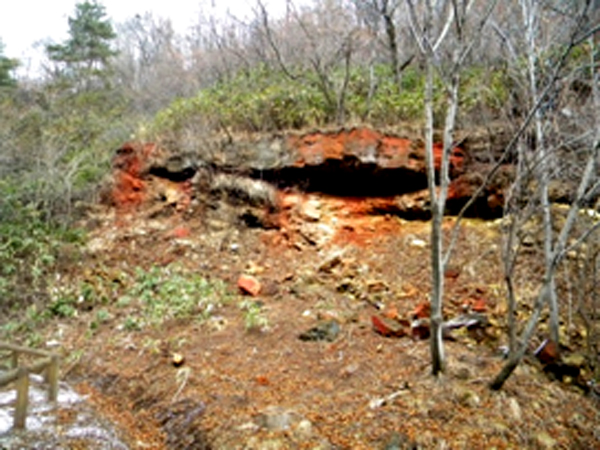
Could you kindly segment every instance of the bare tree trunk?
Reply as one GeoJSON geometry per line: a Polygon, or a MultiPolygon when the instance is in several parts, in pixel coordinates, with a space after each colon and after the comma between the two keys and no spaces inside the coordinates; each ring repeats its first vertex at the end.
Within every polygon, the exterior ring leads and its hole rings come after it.
{"type": "Polygon", "coordinates": [[[431,279],[432,283],[430,324],[431,330],[430,342],[432,362],[432,373],[435,377],[445,370],[445,361],[442,337],[444,281],[444,270],[451,253],[451,245],[444,255],[443,242],[443,220],[449,184],[450,159],[454,146],[454,134],[459,103],[460,74],[465,60],[495,5],[492,1],[470,42],[466,41],[466,15],[475,1],[453,2],[444,25],[436,39],[434,33],[434,12],[440,5],[429,0],[425,1],[425,7],[422,24],[418,20],[415,3],[411,0],[406,0],[410,16],[411,30],[424,57],[426,74],[424,98],[425,120],[425,145],[426,167],[432,216],[431,225],[431,279]],[[436,185],[435,161],[433,149],[434,119],[434,83],[436,70],[444,83],[444,91],[447,96],[444,125],[443,144],[439,174],[439,189],[436,185]],[[445,74],[439,60],[440,56],[439,48],[450,29],[451,24],[455,24],[455,42],[451,55],[450,67],[445,74]]]}
{"type": "Polygon", "coordinates": [[[366,110],[362,118],[363,120],[367,120],[370,116],[374,97],[377,90],[377,78],[375,74],[375,70],[374,55],[372,54],[368,69],[369,75],[369,88],[367,96],[366,106],[366,110]]]}
{"type": "MultiPolygon", "coordinates": [[[[460,71],[459,66],[460,50],[456,50],[454,56],[455,67],[448,89],[448,98],[444,128],[443,147],[439,177],[439,193],[436,197],[432,196],[432,223],[431,227],[432,255],[432,281],[433,285],[431,307],[431,336],[432,372],[435,376],[444,371],[445,365],[442,337],[442,328],[443,318],[442,309],[444,286],[445,258],[443,254],[443,219],[449,183],[450,156],[454,147],[454,132],[458,107],[458,92],[460,81],[460,71]]],[[[432,146],[433,142],[433,107],[432,88],[430,88],[428,114],[428,129],[430,133],[427,145],[428,163],[430,170],[434,169],[433,152],[432,146]]],[[[430,192],[435,193],[435,174],[430,173],[430,192]]],[[[433,85],[433,77],[429,74],[426,83],[433,85]]]]}
{"type": "Polygon", "coordinates": [[[521,138],[517,143],[517,158],[515,179],[509,191],[506,199],[503,218],[505,225],[503,228],[504,240],[502,248],[502,255],[505,285],[507,290],[508,312],[507,320],[509,343],[509,354],[513,354],[517,349],[517,324],[516,317],[518,301],[514,283],[514,275],[520,248],[520,243],[517,236],[518,231],[529,215],[528,211],[524,211],[520,204],[526,199],[523,198],[524,188],[527,184],[526,175],[524,143],[521,138]]]}
{"type": "MultiPolygon", "coordinates": [[[[433,21],[431,1],[427,1],[424,23],[424,33],[421,44],[426,64],[426,78],[424,96],[425,120],[425,148],[426,166],[432,216],[430,229],[431,249],[430,257],[431,261],[431,278],[432,282],[430,324],[431,334],[430,343],[432,362],[432,374],[436,376],[443,372],[445,364],[444,349],[442,338],[442,326],[443,318],[442,311],[444,287],[443,266],[443,257],[442,224],[445,204],[441,201],[445,198],[441,186],[438,192],[436,187],[435,162],[433,149],[434,139],[434,78],[435,64],[431,50],[428,46],[431,40],[433,21]]],[[[416,16],[413,5],[409,1],[409,6],[413,15],[413,23],[416,23],[416,16]]]]}
{"type": "Polygon", "coordinates": [[[343,49],[344,55],[344,77],[342,85],[339,92],[337,106],[337,119],[338,125],[344,125],[346,118],[346,108],[345,103],[351,71],[351,62],[353,50],[352,45],[352,41],[353,39],[351,34],[349,34],[346,41],[343,49]]]}
{"type": "Polygon", "coordinates": [[[517,164],[515,182],[512,187],[511,192],[507,198],[504,211],[504,220],[510,221],[505,234],[505,241],[503,247],[503,259],[504,277],[507,290],[508,304],[508,319],[507,319],[509,343],[509,354],[513,354],[516,350],[517,346],[516,336],[517,332],[516,327],[516,317],[517,301],[513,281],[514,272],[518,250],[517,245],[517,224],[518,218],[516,214],[518,210],[517,202],[519,201],[522,187],[523,167],[523,163],[521,157],[522,151],[522,144],[518,144],[518,148],[519,158],[517,164]]]}
{"type": "MultiPolygon", "coordinates": [[[[536,152],[538,156],[539,172],[538,183],[540,190],[540,199],[543,221],[543,235],[545,263],[547,267],[551,263],[553,250],[553,234],[551,208],[548,191],[550,179],[550,157],[545,140],[543,110],[539,108],[535,111],[534,122],[536,141],[536,152]]],[[[523,19],[526,31],[529,86],[532,104],[536,104],[539,98],[538,89],[538,79],[537,75],[538,69],[536,37],[539,17],[538,10],[538,2],[534,0],[521,0],[523,19]]],[[[549,289],[547,298],[550,310],[550,337],[557,345],[559,341],[559,315],[554,276],[548,281],[549,289]]]]}
{"type": "Polygon", "coordinates": [[[513,354],[517,348],[517,332],[516,325],[517,300],[513,282],[512,272],[507,271],[505,274],[505,282],[507,287],[508,305],[508,319],[507,323],[508,327],[509,347],[509,354],[513,354]]]}
{"type": "Polygon", "coordinates": [[[528,348],[528,344],[537,326],[541,312],[547,300],[548,291],[547,290],[549,283],[545,280],[544,286],[540,292],[534,306],[534,309],[523,333],[521,341],[521,346],[510,354],[507,362],[498,374],[490,384],[490,388],[493,390],[500,390],[506,381],[519,364],[528,348]]]}
{"type": "Polygon", "coordinates": [[[426,117],[425,134],[425,149],[432,218],[430,233],[431,239],[432,288],[430,325],[431,329],[431,338],[430,342],[432,361],[432,373],[435,377],[444,370],[444,350],[442,338],[442,324],[443,320],[442,309],[444,286],[442,251],[442,226],[444,206],[440,201],[441,189],[438,196],[436,189],[433,147],[434,122],[433,107],[433,97],[434,71],[433,62],[427,57],[425,96],[425,113],[426,117]]]}
{"type": "Polygon", "coordinates": [[[394,21],[393,14],[394,16],[395,5],[390,7],[388,0],[383,0],[380,11],[384,22],[389,51],[395,84],[399,89],[401,84],[401,69],[399,61],[396,27],[394,21]]]}

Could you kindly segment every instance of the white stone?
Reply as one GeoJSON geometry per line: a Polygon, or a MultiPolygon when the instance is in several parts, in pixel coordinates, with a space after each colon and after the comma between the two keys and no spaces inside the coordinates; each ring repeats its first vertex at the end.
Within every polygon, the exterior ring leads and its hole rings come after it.
{"type": "Polygon", "coordinates": [[[410,245],[414,247],[421,248],[423,248],[427,246],[427,245],[426,241],[417,238],[413,238],[410,242],[410,245]]]}

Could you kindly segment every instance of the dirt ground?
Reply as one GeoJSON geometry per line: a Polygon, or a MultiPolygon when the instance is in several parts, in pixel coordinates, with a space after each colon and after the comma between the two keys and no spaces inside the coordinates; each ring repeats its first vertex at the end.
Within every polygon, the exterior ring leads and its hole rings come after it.
{"type": "MultiPolygon", "coordinates": [[[[101,327],[90,329],[97,308],[51,326],[48,331],[49,340],[60,330],[66,361],[63,367],[65,377],[90,399],[100,413],[117,424],[132,449],[359,449],[600,448],[600,410],[598,402],[568,384],[549,380],[532,358],[520,366],[501,392],[491,392],[487,385],[503,364],[500,346],[505,344],[503,287],[498,261],[499,222],[465,220],[446,280],[445,317],[457,317],[476,304],[489,320],[488,326],[456,330],[446,343],[447,373],[437,380],[430,376],[429,341],[413,336],[407,323],[427,300],[429,288],[428,243],[429,223],[388,216],[365,214],[366,200],[294,194],[289,214],[278,229],[249,228],[226,220],[224,211],[176,211],[168,208],[150,218],[140,212],[119,215],[109,208],[98,210],[89,222],[90,240],[83,260],[69,266],[69,280],[111,276],[115,271],[177,264],[189,271],[225,282],[231,298],[203,321],[196,318],[170,319],[161,324],[131,331],[121,326],[125,314],[137,314],[107,303],[110,318],[101,327]],[[332,324],[339,333],[330,340],[303,340],[298,337],[319,324],[332,324]],[[407,336],[383,336],[373,328],[373,315],[395,321],[407,336]],[[246,296],[236,287],[240,274],[252,275],[262,286],[256,297],[246,296]],[[261,325],[247,329],[247,313],[238,305],[248,300],[260,309],[261,325]],[[172,364],[175,352],[185,358],[179,367],[172,364]]],[[[448,233],[455,219],[448,218],[445,223],[448,233]]]]}

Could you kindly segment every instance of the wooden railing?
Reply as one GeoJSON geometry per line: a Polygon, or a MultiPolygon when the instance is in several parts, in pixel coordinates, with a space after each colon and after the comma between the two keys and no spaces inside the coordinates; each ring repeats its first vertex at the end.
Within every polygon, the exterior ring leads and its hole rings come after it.
{"type": "Polygon", "coordinates": [[[11,368],[5,372],[0,372],[0,387],[15,382],[17,393],[14,420],[13,424],[15,429],[24,429],[26,425],[26,419],[29,400],[29,376],[31,373],[38,374],[45,371],[45,380],[48,384],[48,400],[56,403],[58,392],[59,356],[50,352],[28,348],[0,342],[0,352],[8,352],[11,360],[11,368]],[[26,366],[24,365],[19,366],[19,358],[21,354],[42,358],[26,366]]]}

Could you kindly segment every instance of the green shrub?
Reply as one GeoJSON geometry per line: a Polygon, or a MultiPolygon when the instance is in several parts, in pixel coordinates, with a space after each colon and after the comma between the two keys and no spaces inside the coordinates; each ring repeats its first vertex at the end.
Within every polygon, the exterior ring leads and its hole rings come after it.
{"type": "Polygon", "coordinates": [[[36,299],[44,299],[48,284],[48,278],[54,271],[54,266],[61,248],[66,244],[75,245],[81,241],[82,233],[76,230],[61,227],[43,220],[40,212],[30,205],[24,206],[17,200],[11,197],[10,193],[14,188],[0,182],[0,191],[6,192],[5,201],[0,206],[0,273],[0,296],[3,300],[0,311],[8,317],[11,313],[22,309],[36,299]]]}
{"type": "Polygon", "coordinates": [[[72,317],[76,315],[77,310],[75,306],[76,304],[76,299],[66,296],[68,297],[60,297],[55,300],[48,306],[48,310],[51,315],[64,318],[72,317]]]}
{"type": "Polygon", "coordinates": [[[260,68],[248,73],[242,73],[229,82],[220,83],[212,88],[201,91],[195,97],[176,100],[167,108],[158,113],[151,127],[156,134],[176,135],[188,127],[203,123],[208,129],[223,128],[233,131],[269,131],[320,125],[326,124],[328,117],[327,107],[324,97],[314,86],[289,80],[282,75],[260,68]]]}
{"type": "MultiPolygon", "coordinates": [[[[156,115],[150,129],[154,136],[177,140],[186,135],[220,129],[235,131],[266,132],[329,125],[334,123],[337,117],[337,99],[326,96],[315,73],[305,73],[302,77],[292,80],[280,72],[261,67],[240,73],[232,79],[203,90],[193,97],[177,100],[156,115]]],[[[353,122],[366,122],[375,126],[392,125],[405,121],[419,120],[423,116],[424,96],[424,73],[415,67],[408,68],[402,74],[400,86],[396,84],[387,65],[375,66],[373,81],[365,67],[355,67],[350,74],[344,104],[344,117],[353,122]],[[374,80],[377,87],[368,97],[374,80]]],[[[508,96],[505,77],[501,72],[491,71],[490,76],[483,76],[486,69],[474,67],[466,74],[462,86],[462,105],[466,114],[482,105],[495,110],[503,106],[508,96]],[[490,77],[491,83],[484,81],[490,77]]],[[[437,79],[435,89],[435,115],[442,118],[445,105],[445,96],[441,82],[437,79]]],[[[332,76],[333,84],[341,85],[346,74],[339,68],[332,76]]],[[[331,89],[330,96],[340,94],[331,89]]]]}
{"type": "Polygon", "coordinates": [[[503,108],[507,103],[509,99],[509,88],[511,84],[505,71],[492,68],[476,67],[472,67],[463,74],[460,90],[460,94],[461,108],[468,112],[484,107],[490,110],[497,111],[503,108]],[[487,83],[483,83],[482,80],[487,80],[487,83]]]}
{"type": "Polygon", "coordinates": [[[166,320],[174,318],[194,318],[202,320],[208,317],[214,308],[228,300],[224,285],[221,281],[211,281],[197,274],[188,272],[177,266],[172,267],[153,267],[148,270],[136,269],[135,277],[127,295],[138,299],[142,307],[141,315],[151,324],[159,324],[166,320]]]}

